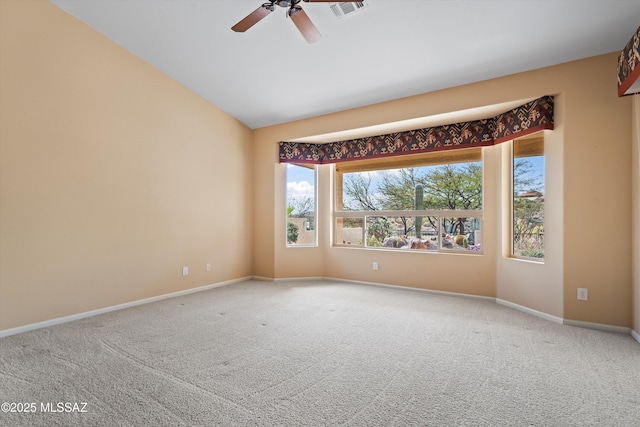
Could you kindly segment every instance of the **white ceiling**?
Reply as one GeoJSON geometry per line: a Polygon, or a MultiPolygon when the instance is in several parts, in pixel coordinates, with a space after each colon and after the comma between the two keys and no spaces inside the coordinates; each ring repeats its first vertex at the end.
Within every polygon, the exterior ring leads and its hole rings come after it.
{"type": "Polygon", "coordinates": [[[229,28],[261,5],[264,0],[50,0],[57,5],[252,128],[257,128],[436,90],[620,50],[625,46],[640,24],[640,0],[366,0],[368,7],[341,20],[334,17],[327,3],[300,3],[324,37],[316,44],[307,44],[281,7],[244,33],[235,33],[229,28]]]}

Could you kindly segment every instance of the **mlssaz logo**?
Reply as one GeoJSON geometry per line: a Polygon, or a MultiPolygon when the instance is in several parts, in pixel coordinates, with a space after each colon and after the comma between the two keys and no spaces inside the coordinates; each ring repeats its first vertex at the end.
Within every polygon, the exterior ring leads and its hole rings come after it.
{"type": "Polygon", "coordinates": [[[40,405],[40,412],[57,413],[87,413],[87,402],[47,402],[42,402],[40,405]]]}

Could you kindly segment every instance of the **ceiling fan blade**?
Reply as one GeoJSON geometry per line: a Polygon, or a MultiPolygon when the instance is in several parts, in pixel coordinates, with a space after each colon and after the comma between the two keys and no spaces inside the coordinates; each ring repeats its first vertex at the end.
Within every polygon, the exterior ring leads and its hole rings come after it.
{"type": "Polygon", "coordinates": [[[292,6],[288,12],[290,17],[300,32],[308,43],[313,43],[321,39],[322,36],[315,26],[311,21],[303,9],[299,6],[292,6]]]}
{"type": "Polygon", "coordinates": [[[262,19],[272,12],[272,9],[268,8],[263,5],[247,16],[236,24],[231,28],[233,31],[240,32],[244,32],[246,31],[262,19]]]}

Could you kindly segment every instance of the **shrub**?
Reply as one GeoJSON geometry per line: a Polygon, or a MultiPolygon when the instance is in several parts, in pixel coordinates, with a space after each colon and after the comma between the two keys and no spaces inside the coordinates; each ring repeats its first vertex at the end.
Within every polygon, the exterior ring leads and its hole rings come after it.
{"type": "Polygon", "coordinates": [[[295,224],[291,222],[287,222],[287,243],[289,244],[293,244],[297,242],[298,238],[299,231],[299,227],[295,224]]]}

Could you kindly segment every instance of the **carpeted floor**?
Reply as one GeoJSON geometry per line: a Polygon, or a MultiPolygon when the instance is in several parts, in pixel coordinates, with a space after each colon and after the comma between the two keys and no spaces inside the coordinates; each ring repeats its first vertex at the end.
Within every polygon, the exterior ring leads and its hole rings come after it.
{"type": "Polygon", "coordinates": [[[251,281],[140,306],[57,326],[0,339],[0,402],[20,402],[35,413],[0,413],[0,426],[82,425],[89,426],[463,426],[640,426],[640,346],[631,336],[555,324],[485,300],[334,282],[275,283],[251,281]]]}

